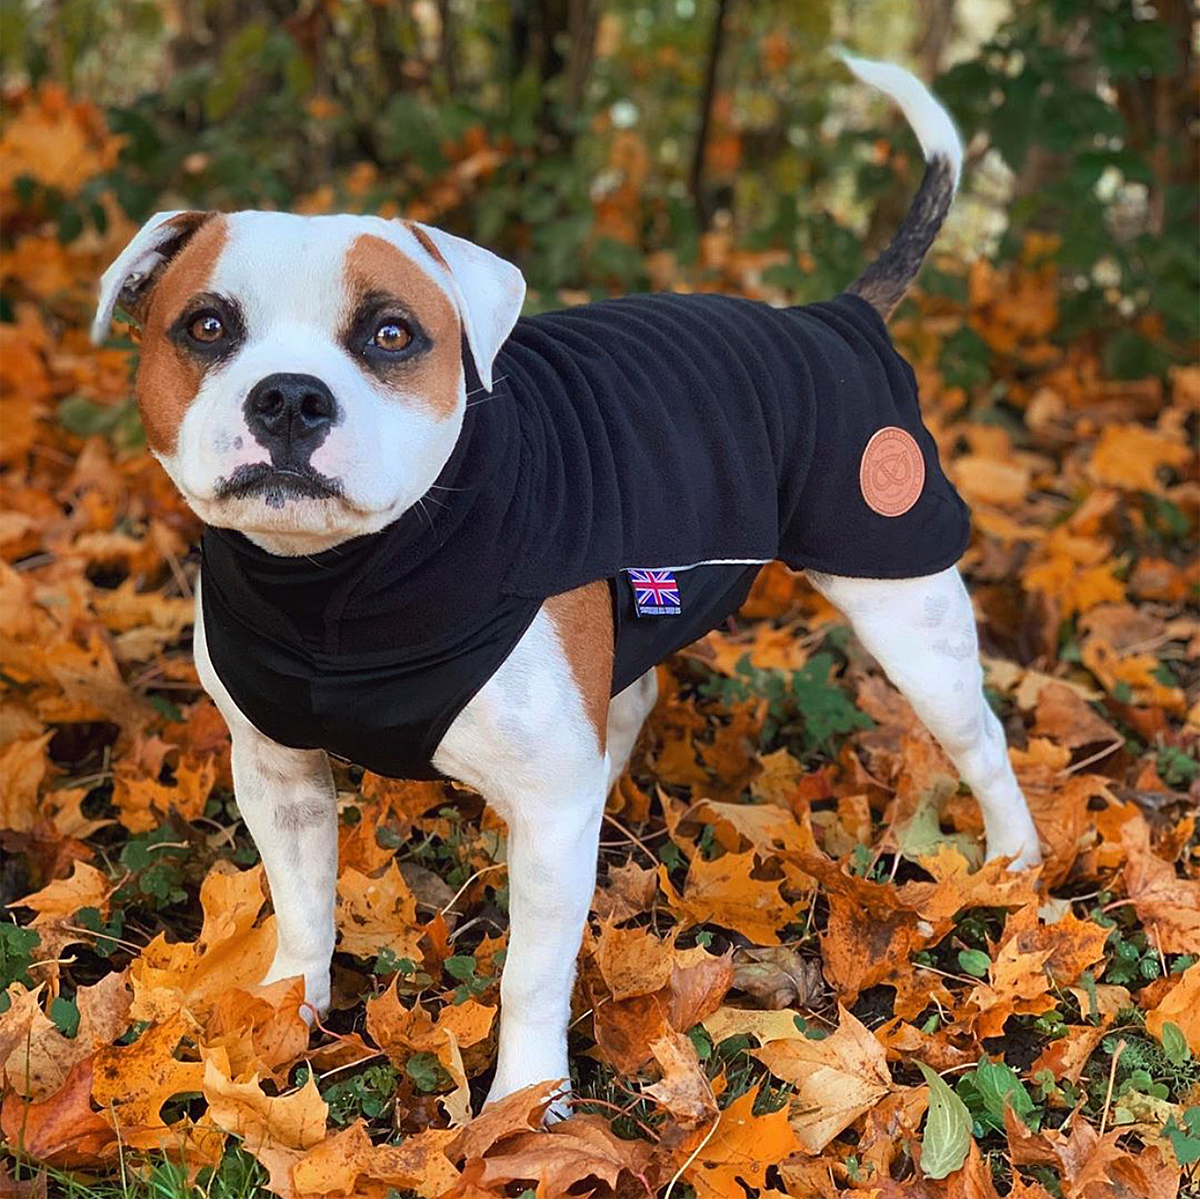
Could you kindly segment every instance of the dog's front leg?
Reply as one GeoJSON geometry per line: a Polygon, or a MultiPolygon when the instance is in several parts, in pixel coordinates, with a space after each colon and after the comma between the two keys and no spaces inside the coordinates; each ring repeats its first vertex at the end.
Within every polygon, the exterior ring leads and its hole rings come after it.
{"type": "Polygon", "coordinates": [[[334,789],[327,759],[323,751],[299,751],[278,745],[251,728],[237,728],[233,729],[232,763],[236,799],[242,816],[259,851],[268,879],[276,919],[277,941],[275,957],[262,983],[303,975],[306,1001],[318,1013],[325,1013],[330,1003],[330,963],[335,941],[334,910],[337,864],[337,815],[334,789]]]}
{"type": "Polygon", "coordinates": [[[324,1013],[330,1002],[330,964],[335,938],[334,913],[337,866],[337,816],[335,792],[327,757],[321,750],[297,750],[280,745],[259,732],[240,711],[212,667],[207,648],[198,594],[194,649],[199,678],[230,727],[235,799],[264,864],[276,918],[277,938],[276,955],[262,983],[299,975],[304,977],[306,1002],[318,1013],[324,1013]]]}
{"type": "MultiPolygon", "coordinates": [[[[510,657],[456,719],[433,760],[439,769],[478,788],[508,823],[510,939],[502,979],[498,1062],[489,1102],[534,1083],[568,1081],[567,1033],[576,959],[594,887],[598,840],[610,770],[605,739],[611,659],[611,629],[602,625],[609,612],[606,586],[592,597],[593,623],[575,625],[588,633],[571,640],[567,617],[579,614],[565,606],[581,601],[559,598],[546,604],[510,657]]],[[[566,1115],[561,1102],[551,1109],[551,1116],[566,1115]]]]}
{"type": "Polygon", "coordinates": [[[606,769],[601,761],[582,779],[560,779],[555,793],[530,796],[530,807],[519,813],[510,812],[508,849],[510,936],[501,985],[500,1035],[496,1074],[488,1096],[489,1103],[533,1082],[558,1079],[569,1081],[567,1034],[576,960],[594,888],[599,830],[604,804],[606,769]]]}

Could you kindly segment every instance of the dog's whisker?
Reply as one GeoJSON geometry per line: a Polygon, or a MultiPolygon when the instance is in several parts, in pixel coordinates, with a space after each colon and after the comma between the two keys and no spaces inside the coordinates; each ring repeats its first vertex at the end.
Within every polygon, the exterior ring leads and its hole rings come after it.
{"type": "MultiPolygon", "coordinates": [[[[488,389],[482,385],[465,393],[467,398],[471,398],[470,397],[488,389]]],[[[505,376],[500,376],[493,380],[492,390],[494,390],[498,384],[505,381],[509,377],[505,376]]]]}

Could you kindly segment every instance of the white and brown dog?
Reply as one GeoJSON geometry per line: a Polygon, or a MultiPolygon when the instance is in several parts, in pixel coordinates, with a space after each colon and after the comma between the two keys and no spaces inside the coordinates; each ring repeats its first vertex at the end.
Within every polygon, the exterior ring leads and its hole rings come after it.
{"type": "Polygon", "coordinates": [[[195,633],[197,671],[231,729],[236,800],[263,858],[278,924],[278,949],[266,980],[302,975],[315,1010],[329,1005],[338,822],[327,751],[394,774],[446,775],[476,788],[507,821],[511,924],[493,1099],[535,1082],[568,1079],[567,1030],[575,961],[590,903],[604,802],[655,699],[655,657],[716,624],[744,595],[757,564],[775,557],[810,569],[813,584],[848,616],[858,636],[944,747],[981,804],[989,853],[1023,866],[1039,860],[1038,838],[1009,762],[1001,726],[984,699],[972,607],[956,569],[966,523],[917,413],[911,372],[890,347],[882,321],[910,283],[947,211],[957,183],[962,149],[949,117],[918,80],[897,67],[851,60],[853,71],[897,100],[920,138],[929,166],[914,205],[893,243],[844,297],[793,311],[722,297],[629,298],[517,322],[526,289],[519,271],[486,250],[437,229],[374,217],[182,212],[154,216],[104,275],[93,336],[102,341],[119,300],[143,325],[137,395],[149,445],[207,528],[195,633]],[[657,493],[646,498],[646,457],[657,493]]]}

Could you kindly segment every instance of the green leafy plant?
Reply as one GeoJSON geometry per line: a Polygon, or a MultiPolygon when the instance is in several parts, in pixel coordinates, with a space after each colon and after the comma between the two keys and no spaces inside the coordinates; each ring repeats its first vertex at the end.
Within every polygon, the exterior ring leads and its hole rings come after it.
{"type": "Polygon", "coordinates": [[[859,710],[832,678],[835,664],[832,655],[823,652],[815,655],[799,670],[788,673],[754,667],[747,654],[736,665],[736,677],[712,679],[701,688],[702,694],[719,697],[725,705],[759,698],[768,700],[768,713],[762,735],[763,746],[771,745],[777,737],[798,741],[806,753],[830,749],[833,738],[874,726],[871,718],[859,710]]]}
{"type": "Polygon", "coordinates": [[[190,850],[185,839],[173,823],[169,822],[153,830],[131,837],[120,850],[119,862],[131,876],[116,894],[118,903],[136,903],[155,909],[183,903],[188,897],[182,886],[190,850]]]}
{"type": "Polygon", "coordinates": [[[1028,1090],[1014,1071],[1004,1062],[991,1062],[982,1058],[977,1067],[960,1078],[955,1087],[956,1092],[971,1114],[975,1136],[980,1138],[990,1131],[1002,1131],[1004,1127],[1004,1114],[1006,1106],[1011,1107],[1028,1128],[1035,1130],[1040,1126],[1041,1114],[1028,1090]]]}
{"type": "Polygon", "coordinates": [[[936,1072],[923,1063],[916,1063],[929,1086],[929,1103],[921,1145],[920,1163],[922,1172],[931,1179],[942,1179],[962,1166],[969,1151],[972,1127],[972,1117],[964,1103],[936,1072]]]}
{"type": "Polygon", "coordinates": [[[35,929],[24,928],[8,923],[0,923],[0,984],[5,990],[12,982],[19,982],[28,987],[33,987],[33,982],[28,973],[34,948],[40,943],[40,936],[35,929]]]}

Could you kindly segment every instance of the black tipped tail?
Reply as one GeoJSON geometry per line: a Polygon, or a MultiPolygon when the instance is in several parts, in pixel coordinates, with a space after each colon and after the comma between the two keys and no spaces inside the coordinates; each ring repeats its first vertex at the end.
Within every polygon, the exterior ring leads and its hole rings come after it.
{"type": "Polygon", "coordinates": [[[846,291],[864,298],[886,319],[896,307],[919,272],[924,259],[944,222],[955,194],[957,182],[957,166],[948,156],[936,155],[929,159],[924,176],[911,206],[894,238],[883,252],[846,291]]]}

